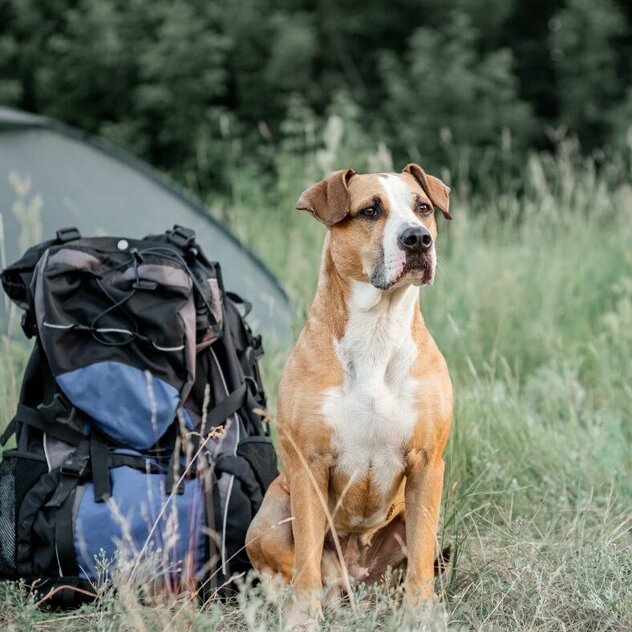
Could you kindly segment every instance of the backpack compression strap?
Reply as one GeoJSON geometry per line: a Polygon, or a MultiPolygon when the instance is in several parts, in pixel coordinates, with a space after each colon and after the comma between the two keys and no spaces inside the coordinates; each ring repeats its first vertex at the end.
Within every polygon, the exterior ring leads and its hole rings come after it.
{"type": "MultiPolygon", "coordinates": [[[[208,412],[204,430],[199,426],[195,429],[199,432],[192,437],[193,445],[193,453],[197,452],[199,441],[201,438],[199,431],[203,431],[205,436],[211,428],[219,426],[223,423],[232,415],[241,409],[247,399],[248,391],[248,387],[246,381],[233,391],[216,406],[208,412]]],[[[168,467],[167,490],[171,493],[183,493],[183,486],[180,484],[176,486],[180,452],[174,448],[168,467]]]]}

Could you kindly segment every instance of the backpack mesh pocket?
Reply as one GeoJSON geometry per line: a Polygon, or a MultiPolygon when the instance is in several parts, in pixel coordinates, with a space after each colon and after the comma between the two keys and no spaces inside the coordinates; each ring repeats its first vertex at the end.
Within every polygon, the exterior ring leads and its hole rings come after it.
{"type": "Polygon", "coordinates": [[[25,494],[48,469],[46,463],[38,459],[20,458],[6,451],[0,464],[0,576],[11,578],[16,576],[16,516],[17,510],[25,494]]]}
{"type": "Polygon", "coordinates": [[[277,466],[276,452],[271,440],[267,437],[253,436],[242,440],[238,445],[237,450],[237,454],[247,460],[252,468],[263,492],[279,474],[277,466]]]}
{"type": "Polygon", "coordinates": [[[15,568],[16,538],[15,509],[15,459],[5,459],[0,462],[0,576],[11,577],[15,575],[16,567],[15,568]]]}

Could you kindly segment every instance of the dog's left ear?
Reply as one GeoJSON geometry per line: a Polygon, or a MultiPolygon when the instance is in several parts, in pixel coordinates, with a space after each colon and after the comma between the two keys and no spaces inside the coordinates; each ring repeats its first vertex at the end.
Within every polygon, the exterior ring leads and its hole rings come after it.
{"type": "Polygon", "coordinates": [[[352,169],[345,169],[333,173],[325,179],[312,186],[302,193],[296,204],[296,209],[309,211],[320,221],[329,227],[342,220],[349,212],[350,204],[348,186],[349,181],[356,172],[352,169]]]}
{"type": "Polygon", "coordinates": [[[452,217],[449,211],[449,198],[450,188],[439,179],[433,176],[426,174],[422,168],[415,163],[410,163],[402,170],[411,174],[418,182],[434,206],[442,212],[445,218],[451,220],[452,217]]]}

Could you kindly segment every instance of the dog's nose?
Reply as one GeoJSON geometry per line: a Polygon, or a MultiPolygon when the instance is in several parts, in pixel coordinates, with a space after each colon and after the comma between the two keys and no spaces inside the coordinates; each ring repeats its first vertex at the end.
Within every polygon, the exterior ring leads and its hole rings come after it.
{"type": "Polygon", "coordinates": [[[399,235],[398,240],[399,245],[402,249],[410,252],[423,253],[428,251],[432,245],[432,237],[428,229],[423,226],[418,225],[416,226],[408,227],[399,235]]]}

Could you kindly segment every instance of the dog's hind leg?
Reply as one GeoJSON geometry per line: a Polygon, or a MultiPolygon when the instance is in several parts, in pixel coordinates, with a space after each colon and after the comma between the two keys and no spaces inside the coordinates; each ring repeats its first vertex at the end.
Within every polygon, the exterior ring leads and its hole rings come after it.
{"type": "Polygon", "coordinates": [[[248,530],[246,538],[246,549],[251,562],[256,570],[261,573],[279,574],[287,583],[292,579],[294,560],[294,547],[291,522],[290,497],[288,492],[284,475],[280,474],[272,483],[267,491],[262,505],[253,520],[248,530]]]}

